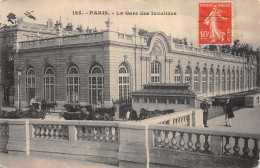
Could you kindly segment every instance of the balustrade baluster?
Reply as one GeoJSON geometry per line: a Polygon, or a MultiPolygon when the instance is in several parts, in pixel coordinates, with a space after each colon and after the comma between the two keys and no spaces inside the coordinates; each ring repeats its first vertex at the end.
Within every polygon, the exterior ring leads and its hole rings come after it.
{"type": "Polygon", "coordinates": [[[184,133],[182,132],[180,132],[180,139],[179,143],[180,147],[181,150],[185,150],[185,146],[184,148],[185,142],[183,136],[184,133]]]}
{"type": "Polygon", "coordinates": [[[34,138],[39,138],[40,132],[40,130],[39,125],[34,125],[34,138]]]}
{"type": "Polygon", "coordinates": [[[158,146],[158,140],[157,142],[158,134],[158,130],[154,130],[154,145],[155,147],[158,146]]]}
{"type": "Polygon", "coordinates": [[[113,138],[112,129],[112,127],[109,127],[109,132],[108,136],[109,142],[112,142],[113,138]]]}
{"type": "Polygon", "coordinates": [[[50,129],[51,125],[47,125],[46,130],[46,137],[48,140],[51,136],[50,135],[50,129]]]}
{"type": "Polygon", "coordinates": [[[188,142],[187,143],[188,149],[186,150],[194,152],[192,151],[194,151],[192,147],[193,147],[192,137],[191,139],[192,135],[192,133],[188,133],[188,142]]]}
{"type": "Polygon", "coordinates": [[[60,139],[60,135],[61,127],[60,125],[56,125],[56,139],[60,139]]]}
{"type": "Polygon", "coordinates": [[[83,140],[83,136],[84,134],[81,126],[78,126],[77,129],[77,140],[82,141],[83,140]]]}
{"type": "Polygon", "coordinates": [[[177,144],[176,135],[175,137],[176,133],[177,132],[172,131],[172,142],[171,140],[172,145],[171,148],[174,149],[178,149],[177,144]]]}
{"type": "Polygon", "coordinates": [[[100,127],[96,127],[96,140],[99,142],[102,140],[100,139],[101,137],[101,128],[100,127]]]}
{"type": "Polygon", "coordinates": [[[160,135],[161,139],[161,147],[165,147],[165,142],[164,144],[165,136],[166,136],[165,131],[161,131],[160,135]]]}
{"type": "Polygon", "coordinates": [[[201,152],[201,147],[202,145],[200,141],[200,134],[194,134],[197,136],[197,140],[195,144],[196,149],[194,150],[197,152],[201,152]]]}
{"type": "Polygon", "coordinates": [[[252,151],[253,155],[253,159],[254,157],[258,162],[259,157],[259,153],[258,142],[260,140],[256,139],[252,139],[254,140],[254,149],[252,151]]]}
{"type": "Polygon", "coordinates": [[[54,125],[50,125],[50,138],[53,139],[54,139],[54,125]]]}
{"type": "Polygon", "coordinates": [[[164,146],[165,148],[169,148],[169,140],[168,135],[169,137],[169,131],[165,131],[164,133],[165,135],[164,142],[164,146]]]}
{"type": "Polygon", "coordinates": [[[244,140],[244,146],[243,150],[242,150],[244,154],[241,156],[244,158],[250,158],[250,156],[248,155],[250,151],[250,149],[248,147],[248,142],[249,138],[243,138],[244,140]]]}
{"type": "Polygon", "coordinates": [[[231,149],[231,145],[230,147],[229,141],[230,137],[226,136],[225,135],[226,143],[224,147],[224,152],[225,150],[224,155],[231,155],[230,151],[231,149]]]}
{"type": "Polygon", "coordinates": [[[90,130],[88,126],[83,127],[85,128],[84,136],[84,140],[89,141],[90,137],[90,135],[89,130],[90,130]]]}
{"type": "Polygon", "coordinates": [[[63,135],[64,133],[63,128],[60,124],[59,126],[60,132],[59,131],[60,135],[60,139],[63,139],[63,135]]]}
{"type": "Polygon", "coordinates": [[[239,153],[240,149],[238,142],[240,138],[238,137],[234,137],[235,141],[235,144],[233,148],[234,153],[233,156],[238,157],[241,155],[239,153]]]}
{"type": "Polygon", "coordinates": [[[157,136],[156,140],[157,138],[157,145],[158,147],[162,147],[163,146],[162,143],[162,136],[161,138],[162,131],[160,130],[158,130],[157,134],[158,132],[157,136]]]}
{"type": "Polygon", "coordinates": [[[91,127],[90,141],[94,141],[95,139],[95,132],[93,131],[95,131],[94,128],[95,127],[91,127]]]}
{"type": "Polygon", "coordinates": [[[102,141],[106,142],[107,140],[106,127],[102,127],[102,141]]]}
{"type": "Polygon", "coordinates": [[[114,142],[118,142],[118,128],[117,127],[113,127],[115,128],[114,138],[114,142]]]}
{"type": "Polygon", "coordinates": [[[45,125],[41,125],[41,137],[42,139],[45,138],[45,125]]]}
{"type": "Polygon", "coordinates": [[[203,146],[204,148],[204,153],[210,153],[209,149],[210,147],[210,143],[209,145],[208,139],[209,135],[204,135],[205,137],[205,141],[203,146]]]}

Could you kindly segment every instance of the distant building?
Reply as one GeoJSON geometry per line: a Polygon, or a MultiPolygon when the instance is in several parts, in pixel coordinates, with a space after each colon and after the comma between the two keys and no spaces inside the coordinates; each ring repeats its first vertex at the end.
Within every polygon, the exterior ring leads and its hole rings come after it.
{"type": "Polygon", "coordinates": [[[191,108],[194,108],[196,103],[195,102],[196,94],[192,91],[190,86],[186,84],[174,84],[155,83],[151,84],[147,84],[143,85],[143,89],[132,92],[132,104],[133,108],[138,114],[139,116],[140,109],[143,108],[149,111],[157,110],[161,110],[174,109],[175,111],[179,111],[191,108]]]}
{"type": "MultiPolygon", "coordinates": [[[[133,28],[133,34],[126,34],[110,30],[110,22],[106,21],[107,29],[102,31],[89,31],[71,35],[60,33],[55,37],[24,41],[18,41],[13,48],[15,52],[15,68],[22,67],[21,86],[21,98],[23,106],[27,106],[31,99],[34,98],[38,101],[45,99],[50,102],[55,101],[59,104],[59,109],[64,104],[68,103],[77,104],[100,104],[103,106],[111,106],[112,100],[121,99],[127,99],[132,91],[141,90],[144,84],[187,84],[191,85],[191,90],[198,96],[205,96],[205,97],[249,90],[256,87],[256,62],[254,56],[248,59],[244,56],[239,56],[209,51],[205,49],[173,43],[171,37],[162,32],[149,32],[138,36],[136,28],[133,28]]],[[[17,79],[15,78],[15,86],[17,86],[17,79]]]]}

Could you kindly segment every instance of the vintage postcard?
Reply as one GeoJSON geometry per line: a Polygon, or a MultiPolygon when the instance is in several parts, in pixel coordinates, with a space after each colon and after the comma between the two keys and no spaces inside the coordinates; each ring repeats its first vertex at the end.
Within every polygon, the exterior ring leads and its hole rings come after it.
{"type": "Polygon", "coordinates": [[[109,168],[145,168],[196,167],[200,168],[217,167],[259,167],[260,125],[260,0],[97,0],[0,0],[0,168],[66,168],[90,167],[109,168]]]}

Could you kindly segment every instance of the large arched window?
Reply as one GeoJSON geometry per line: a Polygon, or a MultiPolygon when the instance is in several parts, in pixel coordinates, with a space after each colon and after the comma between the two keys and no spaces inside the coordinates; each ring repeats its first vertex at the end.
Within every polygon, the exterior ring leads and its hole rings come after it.
{"type": "Polygon", "coordinates": [[[156,61],[154,62],[152,62],[151,65],[151,83],[160,83],[160,70],[161,66],[160,68],[160,63],[156,61]]]}
{"type": "Polygon", "coordinates": [[[119,79],[119,99],[127,99],[129,98],[130,86],[130,74],[128,68],[125,66],[123,65],[119,67],[119,75],[118,73],[119,79]]]}
{"type": "Polygon", "coordinates": [[[241,69],[240,76],[240,87],[242,91],[244,88],[244,76],[243,69],[241,69]]]}
{"type": "Polygon", "coordinates": [[[226,75],[225,71],[223,68],[221,76],[222,80],[222,91],[226,91],[226,77],[225,79],[226,75]]]}
{"type": "Polygon", "coordinates": [[[185,71],[185,83],[187,84],[191,84],[191,70],[188,66],[185,71]]]}
{"type": "Polygon", "coordinates": [[[194,91],[200,91],[199,80],[199,73],[198,68],[195,68],[194,73],[194,91]]]}
{"type": "Polygon", "coordinates": [[[47,67],[44,73],[43,79],[44,77],[44,99],[48,102],[54,102],[55,100],[55,84],[54,80],[55,78],[54,71],[51,67],[47,67]]]}
{"type": "Polygon", "coordinates": [[[35,79],[36,77],[34,68],[31,67],[27,70],[26,75],[26,98],[29,102],[29,104],[31,99],[35,99],[36,83],[35,79]]]}
{"type": "Polygon", "coordinates": [[[213,92],[214,87],[213,78],[213,70],[212,68],[209,72],[209,92],[213,92]]]}
{"type": "Polygon", "coordinates": [[[239,86],[239,70],[237,70],[236,75],[236,88],[238,91],[240,87],[239,86]]]}
{"type": "Polygon", "coordinates": [[[205,67],[202,72],[202,92],[205,93],[207,92],[207,75],[205,67]]]}
{"type": "Polygon", "coordinates": [[[80,82],[79,71],[77,67],[76,66],[72,66],[68,69],[67,74],[67,102],[70,103],[79,103],[79,90],[80,82]]]}
{"type": "Polygon", "coordinates": [[[177,66],[175,69],[175,75],[174,80],[176,84],[180,84],[181,82],[181,69],[177,66]]]}
{"type": "Polygon", "coordinates": [[[89,80],[89,100],[90,104],[103,104],[104,102],[103,97],[104,79],[104,74],[103,70],[100,65],[95,65],[90,69],[89,80]]]}
{"type": "Polygon", "coordinates": [[[220,73],[219,69],[217,69],[216,74],[215,80],[216,90],[217,94],[220,90],[220,73]]]}
{"type": "Polygon", "coordinates": [[[230,83],[231,78],[231,74],[229,69],[228,68],[227,77],[227,91],[230,91],[230,87],[231,81],[230,83]]]}
{"type": "Polygon", "coordinates": [[[235,91],[235,72],[236,71],[232,70],[232,91],[235,91]]]}

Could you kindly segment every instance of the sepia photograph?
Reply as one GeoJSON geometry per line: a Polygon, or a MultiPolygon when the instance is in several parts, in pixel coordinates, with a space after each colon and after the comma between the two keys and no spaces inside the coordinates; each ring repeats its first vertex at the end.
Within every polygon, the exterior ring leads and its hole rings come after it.
{"type": "Polygon", "coordinates": [[[0,168],[172,168],[260,168],[259,150],[260,142],[260,0],[87,0],[0,0],[0,168]]]}

